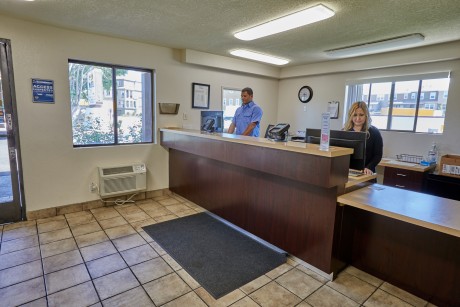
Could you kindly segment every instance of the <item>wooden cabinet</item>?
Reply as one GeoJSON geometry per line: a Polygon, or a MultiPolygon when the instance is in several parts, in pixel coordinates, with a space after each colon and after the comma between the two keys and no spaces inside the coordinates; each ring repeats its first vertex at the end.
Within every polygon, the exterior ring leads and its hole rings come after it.
{"type": "Polygon", "coordinates": [[[435,165],[427,166],[423,166],[419,164],[404,162],[399,161],[387,158],[384,158],[379,164],[379,166],[384,167],[383,180],[383,184],[394,187],[399,188],[410,190],[418,192],[422,192],[424,184],[424,179],[426,175],[434,170],[435,165]]]}
{"type": "Polygon", "coordinates": [[[399,188],[410,190],[418,192],[422,192],[424,176],[426,172],[415,171],[399,168],[390,167],[386,166],[384,172],[383,184],[386,185],[399,188]]]}
{"type": "Polygon", "coordinates": [[[426,176],[425,181],[423,192],[429,194],[445,198],[448,198],[456,200],[460,200],[460,178],[449,177],[433,173],[426,176]]]}

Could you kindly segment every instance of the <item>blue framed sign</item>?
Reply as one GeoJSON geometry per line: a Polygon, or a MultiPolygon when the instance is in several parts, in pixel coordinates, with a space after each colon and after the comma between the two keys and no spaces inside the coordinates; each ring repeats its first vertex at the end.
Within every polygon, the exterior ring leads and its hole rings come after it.
{"type": "Polygon", "coordinates": [[[36,79],[32,79],[32,92],[33,102],[36,103],[54,103],[54,81],[52,80],[36,79]]]}

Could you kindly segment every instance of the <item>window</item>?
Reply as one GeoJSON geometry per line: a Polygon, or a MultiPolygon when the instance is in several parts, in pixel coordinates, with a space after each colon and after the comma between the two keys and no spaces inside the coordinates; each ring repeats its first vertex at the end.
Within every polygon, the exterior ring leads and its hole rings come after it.
{"type": "Polygon", "coordinates": [[[153,93],[154,71],[147,69],[134,68],[103,64],[98,64],[69,60],[69,77],[73,139],[74,147],[149,143],[153,142],[153,126],[154,122],[153,111],[153,93]]]}
{"type": "Polygon", "coordinates": [[[443,133],[450,78],[447,72],[438,74],[431,74],[417,78],[418,77],[399,77],[381,79],[371,83],[352,84],[346,86],[346,100],[345,107],[347,111],[354,101],[363,101],[367,102],[371,116],[373,125],[382,130],[434,133],[443,133]],[[429,93],[430,103],[420,102],[426,97],[425,93],[429,93]],[[404,101],[398,101],[397,97],[404,97],[404,101]],[[411,100],[407,99],[410,94],[411,100]]]}

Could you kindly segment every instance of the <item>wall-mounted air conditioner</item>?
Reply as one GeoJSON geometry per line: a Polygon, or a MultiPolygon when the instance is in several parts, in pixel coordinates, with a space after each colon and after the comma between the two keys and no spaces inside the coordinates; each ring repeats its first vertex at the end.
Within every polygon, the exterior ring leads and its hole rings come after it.
{"type": "Polygon", "coordinates": [[[135,193],[146,189],[146,167],[144,163],[133,163],[135,164],[128,165],[109,167],[98,167],[99,173],[99,192],[101,197],[107,197],[125,194],[135,193]]]}

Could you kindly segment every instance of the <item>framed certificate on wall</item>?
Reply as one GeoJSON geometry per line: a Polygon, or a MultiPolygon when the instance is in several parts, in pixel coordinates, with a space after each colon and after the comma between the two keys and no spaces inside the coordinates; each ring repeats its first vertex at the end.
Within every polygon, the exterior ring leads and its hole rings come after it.
{"type": "Polygon", "coordinates": [[[192,108],[209,109],[210,93],[210,85],[197,83],[192,83],[192,108]]]}

